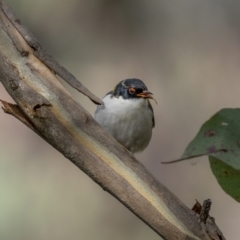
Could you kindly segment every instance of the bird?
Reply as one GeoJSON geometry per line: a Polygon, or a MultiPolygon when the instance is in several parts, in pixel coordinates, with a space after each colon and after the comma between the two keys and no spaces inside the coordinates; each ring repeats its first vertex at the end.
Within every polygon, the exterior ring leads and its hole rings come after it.
{"type": "Polygon", "coordinates": [[[119,82],[112,91],[109,92],[102,98],[104,105],[98,105],[98,106],[94,114],[94,119],[114,137],[117,141],[134,154],[143,151],[148,146],[152,136],[152,130],[155,126],[154,112],[151,104],[149,100],[152,99],[157,103],[151,92],[149,92],[147,87],[142,80],[135,78],[129,78],[119,82]]]}

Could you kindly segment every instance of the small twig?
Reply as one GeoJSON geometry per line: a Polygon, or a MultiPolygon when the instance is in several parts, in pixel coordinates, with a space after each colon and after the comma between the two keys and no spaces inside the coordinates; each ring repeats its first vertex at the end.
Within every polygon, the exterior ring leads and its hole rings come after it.
{"type": "Polygon", "coordinates": [[[199,215],[200,225],[203,233],[205,237],[205,239],[210,240],[216,239],[219,240],[226,240],[219,228],[217,226],[215,222],[215,219],[209,215],[210,210],[212,202],[210,199],[208,199],[203,202],[203,205],[201,205],[196,199],[196,202],[192,208],[192,210],[198,214],[199,215]]]}
{"type": "Polygon", "coordinates": [[[209,199],[208,199],[204,201],[201,209],[200,216],[200,221],[206,224],[207,218],[209,217],[209,213],[211,208],[212,201],[209,199]]]}
{"type": "Polygon", "coordinates": [[[0,1],[1,7],[7,18],[8,18],[18,31],[25,40],[34,51],[33,52],[34,55],[54,72],[59,76],[71,86],[80,92],[85,95],[92,101],[96,104],[100,105],[104,105],[103,104],[102,100],[97,97],[93,94],[80,82],[65,68],[62,66],[49,54],[46,51],[40,44],[30,31],[29,31],[27,27],[21,24],[21,22],[16,16],[13,12],[11,8],[3,1],[0,1]]]}
{"type": "Polygon", "coordinates": [[[192,208],[193,211],[200,215],[202,207],[200,203],[196,200],[196,202],[192,208]]]}
{"type": "Polygon", "coordinates": [[[0,101],[3,105],[3,107],[2,108],[4,112],[11,115],[15,117],[23,123],[28,127],[38,134],[40,134],[38,130],[25,114],[18,105],[9,103],[5,101],[0,99],[0,101]]]}

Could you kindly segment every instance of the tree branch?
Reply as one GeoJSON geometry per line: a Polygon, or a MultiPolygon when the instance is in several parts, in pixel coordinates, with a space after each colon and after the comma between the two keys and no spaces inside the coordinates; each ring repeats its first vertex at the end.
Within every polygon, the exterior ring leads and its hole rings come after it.
{"type": "Polygon", "coordinates": [[[152,176],[141,163],[136,160],[132,154],[128,151],[94,121],[91,115],[79,104],[73,98],[59,82],[55,75],[55,72],[98,104],[102,102],[91,93],[69,73],[62,67],[44,50],[33,36],[20,22],[15,16],[12,11],[4,2],[0,0],[0,80],[17,105],[12,105],[2,101],[6,112],[12,114],[38,134],[102,187],[121,202],[155,231],[166,240],[185,239],[191,240],[208,239],[222,240],[226,239],[213,221],[209,217],[203,227],[198,214],[189,209],[182,203],[165,187],[152,176]]]}
{"type": "MultiPolygon", "coordinates": [[[[71,86],[88,97],[92,101],[96,104],[102,105],[103,104],[102,100],[97,97],[93,94],[82,84],[66,69],[57,62],[52,56],[47,53],[45,49],[44,49],[33,35],[28,29],[28,28],[21,24],[21,21],[16,17],[14,13],[8,5],[3,1],[1,1],[1,4],[2,10],[5,14],[5,15],[8,19],[14,26],[28,44],[32,49],[33,51],[32,53],[41,61],[59,76],[64,80],[71,86]]],[[[29,52],[21,48],[21,45],[17,45],[17,41],[15,41],[16,46],[23,56],[24,55],[28,55],[30,53],[29,52]]]]}

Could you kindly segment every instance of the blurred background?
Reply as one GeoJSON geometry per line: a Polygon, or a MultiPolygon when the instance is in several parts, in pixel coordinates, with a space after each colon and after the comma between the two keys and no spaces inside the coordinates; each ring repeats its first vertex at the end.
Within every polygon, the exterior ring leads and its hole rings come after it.
{"type": "MultiPolygon", "coordinates": [[[[230,107],[235,108],[240,106],[240,2],[236,0],[191,1],[127,0],[6,0],[24,24],[28,26],[44,47],[64,66],[95,94],[100,97],[110,90],[122,79],[133,77],[142,79],[158,100],[158,105],[153,103],[156,119],[156,125],[150,145],[143,153],[136,155],[139,160],[188,207],[192,207],[196,199],[201,202],[209,197],[213,202],[211,214],[227,239],[239,240],[240,205],[223,192],[213,175],[206,157],[170,165],[162,165],[161,161],[173,160],[180,157],[187,145],[197,133],[202,123],[222,108],[230,107]]],[[[159,236],[66,159],[59,153],[16,119],[0,111],[0,239],[4,240],[87,239],[85,240],[159,239],[159,236]]],[[[93,114],[96,107],[93,103],[76,91],[66,86],[77,101],[93,114]]],[[[0,90],[0,98],[12,102],[12,100],[1,85],[0,90]]]]}

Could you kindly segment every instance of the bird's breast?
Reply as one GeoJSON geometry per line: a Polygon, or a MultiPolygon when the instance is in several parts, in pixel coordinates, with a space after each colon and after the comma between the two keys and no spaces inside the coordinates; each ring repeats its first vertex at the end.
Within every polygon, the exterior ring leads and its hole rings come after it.
{"type": "Polygon", "coordinates": [[[108,95],[103,98],[105,106],[99,106],[95,114],[95,118],[102,126],[108,130],[110,134],[114,136],[118,141],[132,152],[136,152],[141,151],[146,148],[151,138],[152,132],[152,113],[148,106],[148,100],[140,98],[136,99],[124,99],[121,97],[115,98],[108,95]]]}

